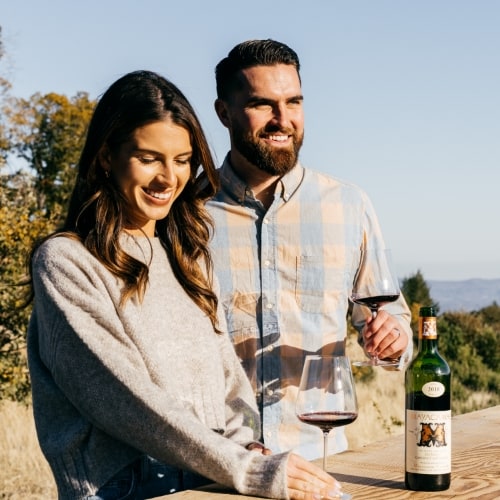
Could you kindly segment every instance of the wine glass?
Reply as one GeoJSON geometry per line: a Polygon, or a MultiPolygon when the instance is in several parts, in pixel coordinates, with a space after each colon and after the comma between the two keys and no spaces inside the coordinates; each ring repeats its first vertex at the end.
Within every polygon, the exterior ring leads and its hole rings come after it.
{"type": "MultiPolygon", "coordinates": [[[[371,312],[372,318],[376,317],[379,309],[385,304],[396,301],[400,295],[400,290],[398,280],[393,270],[391,253],[389,249],[369,249],[363,252],[362,265],[351,293],[351,301],[355,303],[363,305],[369,308],[371,312]]],[[[380,360],[376,354],[368,354],[369,358],[368,360],[352,362],[356,366],[399,366],[399,361],[394,359],[380,360]]]]}
{"type": "MultiPolygon", "coordinates": [[[[328,446],[328,435],[332,428],[349,424],[355,421],[358,415],[358,410],[355,389],[349,358],[345,356],[325,355],[308,355],[305,359],[296,404],[296,413],[300,421],[320,428],[323,433],[323,468],[326,472],[326,461],[328,446]]],[[[352,496],[343,492],[341,500],[349,500],[352,496]]]]}

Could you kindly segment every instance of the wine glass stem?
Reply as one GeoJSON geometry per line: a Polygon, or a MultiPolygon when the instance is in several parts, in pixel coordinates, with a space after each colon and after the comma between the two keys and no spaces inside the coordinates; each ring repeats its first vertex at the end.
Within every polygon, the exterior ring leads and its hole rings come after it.
{"type": "Polygon", "coordinates": [[[323,457],[323,469],[326,473],[327,469],[326,465],[328,450],[328,439],[329,431],[323,431],[323,452],[324,450],[323,457]]]}
{"type": "MultiPolygon", "coordinates": [[[[373,354],[372,356],[371,354],[371,362],[373,365],[377,365],[378,363],[378,356],[377,354],[373,354]]],[[[378,308],[372,308],[371,311],[372,320],[376,318],[378,313],[378,308]]]]}

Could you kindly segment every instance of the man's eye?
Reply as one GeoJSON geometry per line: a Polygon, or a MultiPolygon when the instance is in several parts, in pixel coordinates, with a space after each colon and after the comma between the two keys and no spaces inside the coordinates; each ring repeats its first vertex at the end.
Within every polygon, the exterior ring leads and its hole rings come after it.
{"type": "Polygon", "coordinates": [[[271,109],[271,105],[270,104],[261,102],[262,103],[256,103],[251,106],[252,107],[255,109],[262,110],[266,110],[271,109]]]}

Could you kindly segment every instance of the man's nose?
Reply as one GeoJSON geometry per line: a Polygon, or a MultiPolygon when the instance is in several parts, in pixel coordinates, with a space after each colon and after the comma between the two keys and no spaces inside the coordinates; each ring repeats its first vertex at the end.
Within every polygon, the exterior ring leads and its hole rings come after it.
{"type": "Polygon", "coordinates": [[[273,112],[273,121],[282,128],[289,128],[291,125],[291,115],[290,111],[285,104],[279,104],[274,107],[273,112]]]}

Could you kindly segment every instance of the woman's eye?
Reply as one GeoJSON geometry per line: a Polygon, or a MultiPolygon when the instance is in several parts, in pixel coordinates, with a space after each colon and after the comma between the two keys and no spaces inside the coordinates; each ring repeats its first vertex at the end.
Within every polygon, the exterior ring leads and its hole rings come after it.
{"type": "Polygon", "coordinates": [[[155,162],[156,160],[156,158],[151,156],[140,156],[139,159],[141,163],[146,164],[150,164],[155,162]]]}

